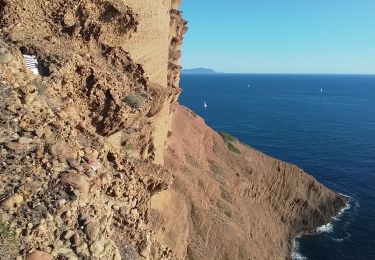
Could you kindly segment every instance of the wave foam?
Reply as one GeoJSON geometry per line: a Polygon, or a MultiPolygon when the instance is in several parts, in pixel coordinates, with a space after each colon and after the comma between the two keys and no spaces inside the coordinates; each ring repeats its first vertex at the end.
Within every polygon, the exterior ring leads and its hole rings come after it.
{"type": "Polygon", "coordinates": [[[333,241],[338,242],[344,242],[342,241],[350,239],[351,236],[348,232],[347,235],[345,237],[339,238],[332,238],[333,241]]]}
{"type": "MultiPolygon", "coordinates": [[[[351,204],[353,200],[354,199],[350,196],[343,194],[339,193],[339,195],[345,197],[349,199],[346,204],[344,208],[340,209],[340,210],[336,216],[335,216],[331,218],[335,221],[340,220],[340,218],[344,213],[346,211],[350,209],[351,208],[351,204]]],[[[354,203],[359,206],[357,201],[354,203]]]]}
{"type": "Polygon", "coordinates": [[[331,233],[333,230],[333,225],[332,223],[328,223],[328,224],[323,225],[317,228],[316,231],[318,233],[331,233]]]}
{"type": "MultiPolygon", "coordinates": [[[[341,194],[339,195],[348,198],[348,200],[344,208],[340,209],[340,210],[337,215],[332,217],[333,221],[339,221],[341,220],[341,216],[343,215],[345,211],[349,210],[351,207],[351,203],[353,200],[353,198],[347,195],[341,194]]],[[[318,234],[323,233],[331,233],[333,230],[333,224],[332,222],[321,226],[316,229],[316,231],[318,234]]]]}
{"type": "Polygon", "coordinates": [[[291,256],[292,260],[307,260],[307,258],[300,253],[299,250],[299,242],[296,240],[301,236],[296,236],[292,241],[292,247],[291,256]]]}
{"type": "MultiPolygon", "coordinates": [[[[333,230],[333,222],[341,220],[341,216],[345,213],[344,212],[350,209],[352,205],[351,205],[354,199],[350,196],[343,194],[339,194],[344,197],[349,198],[344,208],[340,209],[340,210],[336,216],[332,217],[333,221],[330,223],[321,226],[316,229],[316,233],[318,234],[325,233],[331,233],[333,230]]],[[[292,247],[291,256],[292,260],[308,260],[307,257],[303,256],[299,251],[299,242],[296,240],[301,237],[301,233],[292,240],[292,247]]],[[[337,242],[341,242],[350,237],[350,233],[349,235],[343,238],[333,238],[333,240],[337,242]]],[[[355,208],[359,207],[359,205],[357,201],[355,201],[355,208]]]]}

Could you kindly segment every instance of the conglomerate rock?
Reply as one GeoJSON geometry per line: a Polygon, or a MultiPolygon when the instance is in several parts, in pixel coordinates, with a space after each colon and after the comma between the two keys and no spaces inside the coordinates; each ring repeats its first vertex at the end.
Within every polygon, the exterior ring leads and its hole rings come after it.
{"type": "MultiPolygon", "coordinates": [[[[18,254],[29,259],[119,259],[127,255],[138,256],[149,244],[150,230],[148,224],[149,201],[151,194],[169,187],[173,175],[154,163],[155,152],[153,136],[155,121],[166,100],[176,100],[178,88],[168,88],[147,77],[142,65],[132,60],[125,44],[128,39],[137,34],[137,27],[147,19],[132,11],[132,6],[121,1],[88,0],[82,1],[2,1],[0,19],[1,26],[0,99],[1,112],[0,137],[0,183],[1,221],[8,223],[15,232],[14,236],[19,240],[18,254]],[[25,66],[22,54],[34,55],[38,59],[40,75],[34,75],[25,66]],[[128,96],[138,100],[136,107],[127,101],[128,96]]],[[[169,32],[165,40],[169,41],[170,18],[163,24],[169,32]]],[[[168,73],[165,67],[165,79],[168,73]]],[[[181,19],[181,26],[186,25],[181,19]]]]}

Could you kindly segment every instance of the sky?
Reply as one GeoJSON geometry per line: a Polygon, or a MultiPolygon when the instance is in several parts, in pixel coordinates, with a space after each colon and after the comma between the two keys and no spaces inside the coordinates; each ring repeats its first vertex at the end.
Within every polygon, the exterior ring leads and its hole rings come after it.
{"type": "Polygon", "coordinates": [[[185,35],[182,50],[182,68],[211,68],[219,72],[248,73],[292,73],[375,74],[375,0],[226,0],[183,0],[180,9],[183,13],[184,19],[188,21],[189,30],[185,35]]]}

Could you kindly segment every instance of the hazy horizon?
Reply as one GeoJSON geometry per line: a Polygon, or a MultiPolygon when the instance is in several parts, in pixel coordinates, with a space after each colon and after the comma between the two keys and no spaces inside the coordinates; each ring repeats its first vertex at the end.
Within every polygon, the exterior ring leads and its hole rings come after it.
{"type": "Polygon", "coordinates": [[[375,72],[373,73],[328,73],[330,72],[324,73],[317,73],[311,72],[313,73],[305,72],[224,72],[218,71],[213,68],[200,67],[192,68],[184,68],[184,67],[180,70],[187,70],[204,69],[208,69],[212,70],[216,72],[216,74],[247,74],[260,75],[264,74],[275,75],[339,75],[346,76],[344,75],[353,76],[357,75],[370,76],[375,76],[375,72]]]}
{"type": "Polygon", "coordinates": [[[358,74],[370,75],[375,74],[375,15],[375,1],[365,0],[350,0],[343,2],[339,0],[306,2],[291,0],[276,2],[268,0],[263,1],[241,0],[236,2],[210,1],[184,0],[181,6],[184,18],[188,21],[189,30],[186,34],[182,48],[182,67],[187,68],[210,68],[221,73],[302,74],[358,74]]]}

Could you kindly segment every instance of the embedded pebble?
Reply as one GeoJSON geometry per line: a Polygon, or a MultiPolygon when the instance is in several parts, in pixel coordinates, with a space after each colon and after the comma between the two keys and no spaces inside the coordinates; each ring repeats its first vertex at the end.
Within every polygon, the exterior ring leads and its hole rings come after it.
{"type": "Polygon", "coordinates": [[[18,143],[23,144],[29,144],[33,142],[34,141],[30,138],[26,137],[21,137],[18,139],[18,143]]]}
{"type": "Polygon", "coordinates": [[[1,203],[1,207],[7,210],[11,210],[20,207],[24,200],[23,196],[19,194],[15,194],[6,199],[1,203]]]}
{"type": "Polygon", "coordinates": [[[67,161],[70,167],[75,169],[80,172],[83,171],[84,168],[75,160],[73,159],[67,159],[67,161]]]}
{"type": "Polygon", "coordinates": [[[65,233],[64,238],[66,240],[70,239],[75,233],[71,230],[67,230],[65,233]]]}
{"type": "Polygon", "coordinates": [[[75,188],[81,192],[83,194],[87,194],[89,190],[89,180],[86,176],[72,172],[68,172],[64,174],[63,174],[61,178],[61,182],[64,184],[67,184],[75,188]]]}
{"type": "Polygon", "coordinates": [[[76,129],[80,130],[81,131],[85,131],[86,130],[88,126],[87,125],[84,121],[82,121],[78,123],[76,127],[76,129]]]}
{"type": "Polygon", "coordinates": [[[90,163],[91,168],[93,171],[97,171],[102,169],[103,167],[103,165],[98,161],[94,161],[90,163]]]}
{"type": "Polygon", "coordinates": [[[58,157],[65,159],[76,159],[77,157],[77,152],[67,144],[62,142],[58,142],[50,147],[51,156],[58,157]]]}
{"type": "Polygon", "coordinates": [[[96,240],[97,237],[99,233],[100,228],[99,227],[99,223],[95,221],[88,223],[85,228],[85,232],[89,240],[93,241],[96,240]]]}
{"type": "Polygon", "coordinates": [[[89,162],[94,162],[98,158],[99,154],[97,151],[89,148],[85,148],[84,150],[85,156],[84,154],[84,159],[89,162]]]}
{"type": "Polygon", "coordinates": [[[90,251],[95,255],[99,255],[102,251],[103,253],[104,247],[104,241],[102,238],[101,240],[97,240],[90,245],[90,251]]]}
{"type": "Polygon", "coordinates": [[[29,254],[26,258],[26,260],[51,260],[53,259],[51,255],[41,251],[36,251],[31,254],[29,254]]]}
{"type": "Polygon", "coordinates": [[[10,52],[6,51],[2,53],[0,53],[0,64],[7,64],[13,61],[14,59],[14,57],[10,52]]]}
{"type": "Polygon", "coordinates": [[[9,142],[5,144],[5,147],[11,150],[15,150],[13,151],[20,150],[21,150],[25,147],[21,144],[16,142],[9,142]]]}

